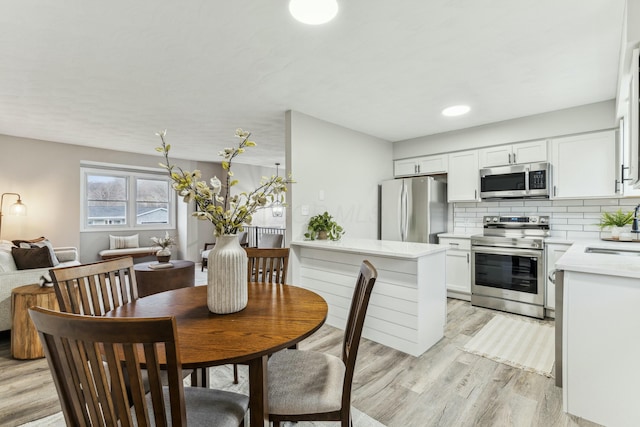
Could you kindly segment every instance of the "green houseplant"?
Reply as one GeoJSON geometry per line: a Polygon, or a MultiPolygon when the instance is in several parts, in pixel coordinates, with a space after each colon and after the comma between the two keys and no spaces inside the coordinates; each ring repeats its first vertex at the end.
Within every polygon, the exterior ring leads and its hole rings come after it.
{"type": "Polygon", "coordinates": [[[615,213],[603,212],[601,218],[600,223],[598,224],[601,229],[608,227],[611,229],[611,237],[615,239],[619,238],[620,234],[621,228],[626,226],[632,224],[634,216],[633,211],[627,212],[623,212],[622,209],[618,209],[615,213]]]}
{"type": "Polygon", "coordinates": [[[339,240],[344,233],[343,228],[334,221],[333,217],[326,212],[316,215],[310,218],[308,225],[308,231],[304,236],[309,239],[313,240],[317,239],[321,240],[325,239],[334,240],[339,240]]]}

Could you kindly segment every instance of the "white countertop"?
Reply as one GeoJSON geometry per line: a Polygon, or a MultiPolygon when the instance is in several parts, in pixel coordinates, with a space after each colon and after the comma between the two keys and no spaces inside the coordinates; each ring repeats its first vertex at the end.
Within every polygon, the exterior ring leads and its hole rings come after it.
{"type": "Polygon", "coordinates": [[[336,251],[369,254],[396,258],[413,259],[445,251],[449,248],[445,245],[407,242],[377,240],[369,239],[347,238],[343,238],[338,241],[322,240],[306,240],[292,241],[290,246],[297,246],[336,251]]]}
{"type": "Polygon", "coordinates": [[[591,240],[587,241],[576,241],[556,263],[556,268],[560,270],[574,271],[579,272],[635,278],[640,278],[640,255],[636,256],[592,253],[586,253],[585,249],[589,247],[640,251],[640,243],[634,242],[615,242],[599,240],[591,240]]]}

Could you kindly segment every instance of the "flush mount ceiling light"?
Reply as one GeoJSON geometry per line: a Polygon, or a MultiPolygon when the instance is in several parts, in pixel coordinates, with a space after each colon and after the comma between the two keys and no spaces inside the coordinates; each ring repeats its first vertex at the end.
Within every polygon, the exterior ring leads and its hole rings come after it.
{"type": "Polygon", "coordinates": [[[333,19],[336,15],[338,11],[338,5],[336,0],[291,0],[289,3],[289,10],[292,16],[297,20],[303,23],[311,25],[317,25],[326,23],[333,19]]]}
{"type": "Polygon", "coordinates": [[[453,117],[463,115],[469,112],[470,111],[470,107],[466,105],[457,105],[449,107],[448,107],[441,111],[444,116],[453,117]]]}

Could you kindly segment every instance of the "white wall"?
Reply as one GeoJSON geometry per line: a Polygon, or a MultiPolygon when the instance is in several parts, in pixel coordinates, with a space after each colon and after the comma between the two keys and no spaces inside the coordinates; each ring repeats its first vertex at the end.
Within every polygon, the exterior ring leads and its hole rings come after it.
{"type": "Polygon", "coordinates": [[[287,170],[290,170],[296,183],[291,186],[290,193],[287,224],[288,234],[293,240],[301,239],[306,230],[309,217],[323,212],[327,210],[346,231],[345,236],[376,239],[378,226],[378,185],[381,180],[392,178],[392,143],[290,110],[286,115],[286,144],[287,170]],[[302,216],[301,206],[309,207],[309,216],[302,216]],[[320,200],[320,192],[324,192],[324,200],[320,200]]]}
{"type": "Polygon", "coordinates": [[[477,148],[487,146],[541,139],[610,128],[617,127],[615,116],[615,100],[610,100],[597,103],[515,119],[475,127],[461,130],[432,135],[396,142],[394,144],[393,158],[397,159],[477,148]]]}

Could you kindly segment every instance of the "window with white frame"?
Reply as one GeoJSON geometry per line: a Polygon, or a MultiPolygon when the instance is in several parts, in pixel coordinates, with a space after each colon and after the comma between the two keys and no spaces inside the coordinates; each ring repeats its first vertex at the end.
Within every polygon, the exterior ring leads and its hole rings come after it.
{"type": "Polygon", "coordinates": [[[165,172],[155,172],[151,170],[134,170],[123,167],[119,168],[115,166],[105,167],[94,167],[81,167],[83,228],[85,231],[98,230],[138,229],[151,228],[156,229],[175,228],[175,193],[172,189],[170,179],[165,172]]]}

